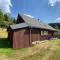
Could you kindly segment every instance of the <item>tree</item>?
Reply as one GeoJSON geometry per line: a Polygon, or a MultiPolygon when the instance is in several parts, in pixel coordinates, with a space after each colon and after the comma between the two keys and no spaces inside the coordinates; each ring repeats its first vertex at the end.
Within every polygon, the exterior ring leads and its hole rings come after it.
{"type": "Polygon", "coordinates": [[[16,23],[16,19],[14,17],[13,21],[15,25],[16,23]]]}
{"type": "Polygon", "coordinates": [[[4,16],[0,8],[0,21],[3,21],[4,20],[4,16]]]}
{"type": "Polygon", "coordinates": [[[10,14],[3,14],[3,13],[0,8],[0,28],[5,28],[10,27],[8,26],[16,23],[15,17],[13,20],[13,16],[12,18],[10,14]]]}
{"type": "Polygon", "coordinates": [[[4,16],[2,12],[0,8],[0,27],[2,27],[2,26],[4,23],[3,24],[4,16]]]}
{"type": "Polygon", "coordinates": [[[7,23],[6,27],[7,25],[7,27],[12,24],[14,24],[13,19],[10,15],[11,14],[4,14],[4,15],[5,20],[4,18],[5,23],[7,23]]]}

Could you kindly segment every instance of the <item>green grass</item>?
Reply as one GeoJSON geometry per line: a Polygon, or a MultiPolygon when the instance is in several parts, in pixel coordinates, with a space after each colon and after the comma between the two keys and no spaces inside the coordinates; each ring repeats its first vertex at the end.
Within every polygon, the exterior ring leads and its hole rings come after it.
{"type": "Polygon", "coordinates": [[[34,45],[33,47],[25,48],[19,49],[5,48],[0,48],[0,59],[2,60],[3,57],[5,59],[3,60],[7,59],[5,60],[60,60],[60,40],[49,40],[51,41],[47,41],[43,43],[34,45]],[[1,57],[2,57],[2,58],[1,59],[1,57]]]}
{"type": "Polygon", "coordinates": [[[12,55],[13,50],[10,48],[0,48],[0,55],[4,55],[8,56],[8,57],[12,55]]]}
{"type": "Polygon", "coordinates": [[[10,40],[7,39],[9,38],[0,38],[0,48],[10,48],[11,46],[10,40]]]}

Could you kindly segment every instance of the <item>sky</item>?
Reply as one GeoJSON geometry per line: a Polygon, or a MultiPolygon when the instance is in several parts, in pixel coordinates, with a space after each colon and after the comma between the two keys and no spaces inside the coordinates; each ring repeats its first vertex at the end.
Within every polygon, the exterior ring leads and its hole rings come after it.
{"type": "Polygon", "coordinates": [[[10,13],[12,17],[15,17],[16,18],[18,13],[25,14],[31,17],[33,17],[37,19],[39,19],[43,22],[45,23],[49,23],[60,22],[60,0],[0,0],[0,10],[1,8],[4,14],[6,13],[10,13]]]}

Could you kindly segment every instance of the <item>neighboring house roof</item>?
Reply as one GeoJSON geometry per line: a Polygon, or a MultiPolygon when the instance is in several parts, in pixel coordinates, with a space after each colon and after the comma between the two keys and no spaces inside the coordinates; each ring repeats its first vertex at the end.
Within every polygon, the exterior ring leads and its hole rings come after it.
{"type": "Polygon", "coordinates": [[[25,22],[23,23],[12,25],[9,26],[13,29],[15,29],[22,28],[30,26],[31,27],[44,29],[50,30],[57,31],[57,30],[50,26],[41,22],[37,19],[26,16],[27,15],[20,14],[20,15],[25,22]]]}

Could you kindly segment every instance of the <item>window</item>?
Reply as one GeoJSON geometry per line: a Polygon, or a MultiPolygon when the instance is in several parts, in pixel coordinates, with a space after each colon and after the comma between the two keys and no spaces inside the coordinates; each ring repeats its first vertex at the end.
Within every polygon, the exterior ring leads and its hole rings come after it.
{"type": "Polygon", "coordinates": [[[46,35],[48,35],[48,31],[46,31],[46,35]]]}
{"type": "Polygon", "coordinates": [[[48,31],[41,31],[41,35],[48,35],[48,31]]]}
{"type": "Polygon", "coordinates": [[[55,32],[54,31],[54,35],[56,35],[60,33],[59,31],[59,33],[55,32]]]}
{"type": "Polygon", "coordinates": [[[44,31],[44,35],[46,35],[46,31],[44,31]]]}
{"type": "Polygon", "coordinates": [[[44,35],[44,31],[41,31],[41,35],[44,35]]]}

